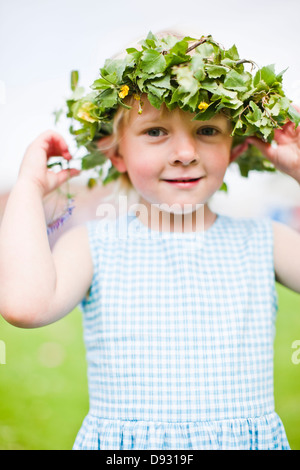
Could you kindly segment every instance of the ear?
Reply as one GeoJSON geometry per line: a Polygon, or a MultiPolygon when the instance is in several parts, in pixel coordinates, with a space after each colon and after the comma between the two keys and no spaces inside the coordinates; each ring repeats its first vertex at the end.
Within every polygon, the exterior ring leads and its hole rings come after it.
{"type": "Polygon", "coordinates": [[[118,144],[114,141],[114,137],[113,135],[109,135],[102,138],[97,142],[97,146],[101,152],[105,154],[107,158],[111,160],[112,163],[119,172],[124,173],[128,170],[127,169],[123,158],[119,153],[118,144]]]}
{"type": "Polygon", "coordinates": [[[249,143],[246,139],[244,142],[232,148],[230,158],[230,163],[231,163],[237,159],[240,155],[246,151],[249,145],[249,143]]]}

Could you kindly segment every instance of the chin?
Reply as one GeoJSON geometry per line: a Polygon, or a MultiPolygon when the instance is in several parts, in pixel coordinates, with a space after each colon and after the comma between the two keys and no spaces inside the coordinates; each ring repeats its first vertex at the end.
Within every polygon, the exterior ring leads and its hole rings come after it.
{"type": "Polygon", "coordinates": [[[195,212],[201,208],[205,204],[200,204],[184,203],[186,204],[178,203],[174,203],[170,205],[166,204],[167,203],[163,203],[161,204],[157,204],[156,206],[161,210],[168,213],[176,215],[186,215],[191,214],[195,212]]]}

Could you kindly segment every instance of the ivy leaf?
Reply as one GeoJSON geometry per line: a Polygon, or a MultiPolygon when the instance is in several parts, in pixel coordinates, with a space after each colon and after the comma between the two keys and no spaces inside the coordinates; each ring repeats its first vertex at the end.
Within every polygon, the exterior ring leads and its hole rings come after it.
{"type": "Polygon", "coordinates": [[[226,76],[224,83],[224,86],[229,89],[241,92],[245,92],[247,91],[249,87],[249,83],[251,79],[251,75],[250,77],[246,74],[241,74],[235,71],[236,70],[231,70],[226,76]]]}
{"type": "Polygon", "coordinates": [[[220,65],[206,65],[205,67],[205,71],[206,71],[209,78],[218,78],[222,76],[227,74],[228,70],[227,68],[220,65]]]}
{"type": "Polygon", "coordinates": [[[148,92],[149,92],[154,95],[158,98],[162,100],[163,97],[165,92],[166,92],[166,89],[155,86],[153,85],[155,84],[150,84],[146,86],[147,93],[148,92]]]}
{"type": "Polygon", "coordinates": [[[158,51],[149,49],[144,51],[141,57],[141,65],[140,65],[142,70],[147,73],[154,74],[160,73],[165,71],[166,65],[166,61],[164,56],[159,52],[158,51]]]}
{"type": "Polygon", "coordinates": [[[200,86],[199,82],[195,78],[193,74],[193,72],[189,67],[185,66],[186,67],[174,67],[173,70],[176,75],[176,78],[179,85],[180,91],[189,93],[190,95],[194,95],[198,90],[200,86]]]}
{"type": "Polygon", "coordinates": [[[262,68],[258,70],[254,78],[253,83],[256,88],[260,88],[264,89],[265,85],[270,88],[277,80],[277,78],[275,72],[275,67],[274,65],[270,65],[262,68]]]}
{"type": "Polygon", "coordinates": [[[173,88],[170,83],[171,77],[170,75],[166,75],[162,77],[152,81],[152,84],[156,87],[160,88],[169,89],[171,90],[173,88]]]}
{"type": "Polygon", "coordinates": [[[181,40],[176,42],[173,47],[169,50],[169,53],[172,54],[181,56],[185,56],[188,48],[188,43],[185,37],[181,40]]]}
{"type": "Polygon", "coordinates": [[[193,55],[190,65],[191,69],[193,72],[194,76],[198,81],[202,82],[202,80],[204,80],[206,76],[204,68],[204,64],[203,57],[197,53],[193,55]]]}
{"type": "Polygon", "coordinates": [[[207,42],[205,42],[197,47],[196,50],[199,55],[203,58],[205,59],[209,58],[213,58],[216,52],[216,50],[215,46],[207,42]]]}

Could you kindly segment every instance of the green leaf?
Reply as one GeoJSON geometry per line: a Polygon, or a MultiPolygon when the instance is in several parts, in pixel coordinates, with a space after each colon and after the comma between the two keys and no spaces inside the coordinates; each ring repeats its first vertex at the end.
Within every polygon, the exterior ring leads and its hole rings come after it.
{"type": "Polygon", "coordinates": [[[238,129],[243,129],[243,123],[241,119],[238,119],[237,122],[236,122],[231,135],[233,136],[238,129]]]}
{"type": "Polygon", "coordinates": [[[152,93],[148,93],[147,97],[151,105],[157,109],[160,109],[161,106],[163,102],[164,101],[152,93]]]}
{"type": "Polygon", "coordinates": [[[150,84],[146,86],[146,90],[149,94],[149,92],[154,95],[158,98],[162,100],[163,97],[165,92],[166,92],[166,89],[157,87],[152,84],[150,84]]]}
{"type": "Polygon", "coordinates": [[[298,126],[300,123],[300,115],[298,111],[291,105],[290,106],[288,110],[288,116],[293,123],[295,123],[295,127],[299,127],[298,126]]]}
{"type": "Polygon", "coordinates": [[[226,74],[228,71],[229,70],[225,67],[218,65],[206,65],[205,67],[205,71],[206,71],[209,78],[218,78],[222,76],[222,75],[226,75],[226,74]]]}
{"type": "Polygon", "coordinates": [[[206,76],[204,68],[204,62],[202,57],[201,56],[201,55],[195,53],[192,58],[190,64],[191,69],[193,72],[195,78],[200,82],[205,79],[206,76]]]}
{"type": "Polygon", "coordinates": [[[100,79],[95,80],[91,86],[92,89],[98,90],[103,90],[111,88],[114,88],[114,86],[111,82],[104,78],[100,78],[100,79]]]}
{"type": "Polygon", "coordinates": [[[112,167],[108,170],[107,176],[103,180],[102,182],[104,186],[105,185],[117,179],[121,174],[114,166],[110,166],[112,167]]]}
{"type": "Polygon", "coordinates": [[[170,105],[174,105],[172,104],[176,103],[182,102],[185,96],[185,93],[180,90],[180,88],[177,88],[172,95],[172,97],[168,104],[170,105]]]}
{"type": "Polygon", "coordinates": [[[231,70],[226,76],[224,83],[224,86],[232,90],[243,92],[247,91],[249,86],[249,82],[251,79],[251,75],[249,81],[249,76],[246,74],[241,74],[235,71],[236,70],[231,70]]]}
{"type": "Polygon", "coordinates": [[[166,61],[164,56],[159,52],[155,50],[148,50],[144,51],[141,57],[141,65],[140,65],[142,70],[147,73],[151,73],[155,74],[160,73],[164,71],[166,67],[166,61]]]}
{"type": "Polygon", "coordinates": [[[275,67],[274,65],[270,65],[262,68],[258,70],[254,78],[253,83],[255,87],[259,87],[259,86],[261,82],[264,86],[267,85],[267,87],[271,87],[277,80],[277,78],[275,72],[275,67]]]}
{"type": "Polygon", "coordinates": [[[170,75],[166,75],[162,77],[152,81],[152,83],[155,87],[167,89],[172,89],[171,82],[170,84],[171,77],[170,75]]]}
{"type": "Polygon", "coordinates": [[[180,91],[189,93],[191,95],[195,94],[198,90],[200,86],[199,82],[195,78],[193,74],[193,71],[187,66],[183,66],[185,67],[174,67],[173,70],[175,75],[176,73],[176,78],[179,85],[180,91]]]}
{"type": "Polygon", "coordinates": [[[192,95],[188,94],[186,97],[181,100],[183,105],[188,107],[190,112],[195,112],[196,109],[199,102],[199,92],[195,93],[197,94],[192,95]]]}
{"type": "Polygon", "coordinates": [[[173,47],[169,50],[169,53],[172,54],[176,55],[185,56],[188,48],[188,43],[186,39],[185,38],[175,43],[173,47]]]}
{"type": "Polygon", "coordinates": [[[224,181],[219,189],[221,191],[223,191],[227,193],[228,192],[228,188],[226,183],[224,181]]]}
{"type": "Polygon", "coordinates": [[[107,158],[103,153],[98,150],[92,153],[88,154],[83,157],[82,156],[81,166],[83,170],[86,170],[94,168],[97,166],[102,165],[107,159],[107,158]]]}
{"type": "Polygon", "coordinates": [[[207,121],[214,117],[217,111],[216,110],[217,104],[215,103],[213,104],[212,104],[203,112],[201,112],[195,115],[193,119],[194,120],[207,121]]]}
{"type": "Polygon", "coordinates": [[[103,68],[99,69],[102,76],[108,78],[110,76],[115,78],[116,81],[113,81],[114,79],[109,79],[111,82],[116,83],[121,82],[122,80],[123,73],[127,65],[126,60],[118,59],[107,59],[103,68]]]}
{"type": "Polygon", "coordinates": [[[102,92],[98,97],[99,106],[103,109],[112,107],[116,105],[118,101],[118,91],[115,89],[107,89],[102,92]]]}
{"type": "Polygon", "coordinates": [[[53,113],[55,117],[55,125],[59,122],[60,118],[63,113],[63,109],[59,109],[59,110],[53,112],[53,113]]]}
{"type": "Polygon", "coordinates": [[[216,49],[213,45],[207,42],[204,43],[200,45],[195,49],[198,54],[203,58],[206,59],[210,57],[212,58],[215,55],[216,49]]]}
{"type": "MultiPolygon", "coordinates": [[[[120,82],[119,78],[116,71],[112,72],[114,73],[103,75],[102,81],[103,80],[105,81],[101,82],[99,81],[102,79],[96,80],[96,85],[98,84],[105,83],[111,85],[118,85],[120,82]]],[[[93,88],[95,84],[95,81],[92,86],[93,88]]]]}
{"type": "Polygon", "coordinates": [[[125,50],[136,64],[139,60],[143,52],[138,50],[134,48],[129,48],[125,50]]]}
{"type": "Polygon", "coordinates": [[[78,85],[79,77],[79,72],[75,70],[74,69],[71,73],[71,90],[74,92],[78,85]]]}
{"type": "Polygon", "coordinates": [[[240,60],[239,59],[239,54],[236,45],[233,45],[231,48],[225,51],[224,58],[226,58],[236,61],[240,60]]]}
{"type": "Polygon", "coordinates": [[[246,119],[250,122],[256,124],[254,123],[259,123],[262,117],[262,112],[258,106],[252,101],[249,104],[249,105],[253,111],[254,112],[251,112],[246,115],[246,119]]]}
{"type": "Polygon", "coordinates": [[[280,82],[280,83],[282,82],[284,73],[289,69],[287,68],[285,69],[276,76],[276,81],[280,82]]]}

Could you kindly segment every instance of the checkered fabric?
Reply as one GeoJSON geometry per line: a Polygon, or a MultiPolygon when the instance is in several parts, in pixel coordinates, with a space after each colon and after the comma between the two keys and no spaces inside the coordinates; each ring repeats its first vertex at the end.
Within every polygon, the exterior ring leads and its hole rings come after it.
{"type": "Polygon", "coordinates": [[[289,449],[288,443],[282,422],[274,410],[273,385],[273,353],[274,327],[277,308],[273,259],[273,236],[271,220],[264,218],[235,218],[219,215],[213,225],[203,233],[161,233],[147,228],[135,217],[129,215],[114,221],[91,221],[87,225],[94,268],[94,275],[89,296],[82,303],[89,380],[90,410],[76,438],[73,449],[289,449]]]}

